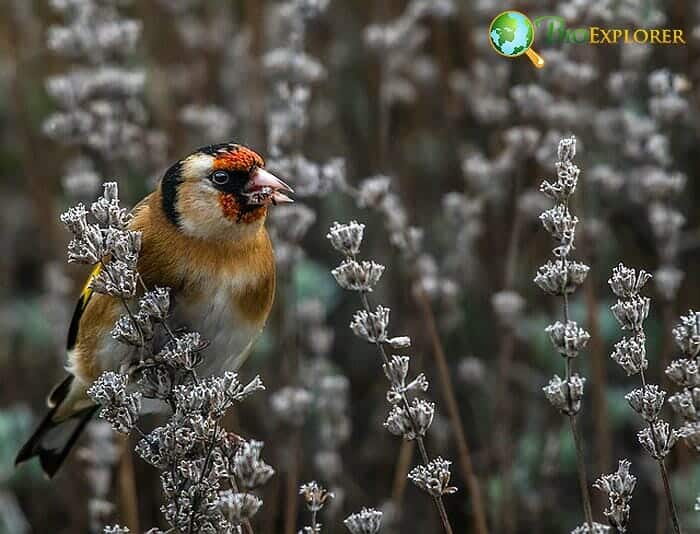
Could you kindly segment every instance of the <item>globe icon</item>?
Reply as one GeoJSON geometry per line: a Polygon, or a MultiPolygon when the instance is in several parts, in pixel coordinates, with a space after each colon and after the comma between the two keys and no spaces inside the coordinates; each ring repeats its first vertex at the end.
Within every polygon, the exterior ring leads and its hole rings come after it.
{"type": "Polygon", "coordinates": [[[534,36],[534,29],[531,22],[526,16],[519,12],[515,11],[505,11],[497,16],[491,23],[489,35],[492,43],[496,50],[503,55],[510,57],[516,57],[524,53],[532,44],[534,36]]]}
{"type": "Polygon", "coordinates": [[[493,19],[489,28],[489,38],[493,48],[500,54],[512,58],[526,54],[536,67],[541,68],[544,64],[544,60],[535,52],[531,48],[534,38],[535,32],[533,24],[527,16],[518,11],[508,10],[499,14],[493,19]]]}

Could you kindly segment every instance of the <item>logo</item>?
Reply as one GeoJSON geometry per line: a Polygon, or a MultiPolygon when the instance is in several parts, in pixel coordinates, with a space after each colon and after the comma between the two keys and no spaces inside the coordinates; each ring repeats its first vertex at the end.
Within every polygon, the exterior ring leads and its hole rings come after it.
{"type": "Polygon", "coordinates": [[[489,41],[496,52],[506,57],[513,58],[526,54],[536,68],[542,68],[545,63],[543,58],[532,49],[536,29],[542,34],[547,45],[554,45],[562,43],[600,45],[635,44],[660,45],[686,45],[684,30],[675,28],[605,28],[596,26],[568,28],[564,17],[547,15],[536,17],[533,22],[523,13],[512,9],[499,14],[493,19],[489,28],[489,41]]]}
{"type": "Polygon", "coordinates": [[[506,57],[513,58],[526,54],[536,68],[542,68],[544,64],[544,59],[531,48],[535,38],[535,27],[526,15],[517,11],[509,10],[501,13],[492,20],[489,29],[489,39],[492,46],[498,53],[506,57]]]}

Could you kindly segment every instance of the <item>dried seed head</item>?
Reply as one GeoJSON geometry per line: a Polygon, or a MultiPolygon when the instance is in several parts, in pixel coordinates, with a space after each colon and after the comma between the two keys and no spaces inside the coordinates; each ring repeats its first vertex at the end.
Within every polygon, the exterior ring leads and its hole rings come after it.
{"type": "Polygon", "coordinates": [[[623,330],[628,330],[636,332],[643,330],[643,324],[649,314],[650,306],[650,299],[647,297],[643,297],[638,294],[624,300],[620,300],[610,308],[612,312],[623,330]]]}
{"type": "Polygon", "coordinates": [[[347,256],[354,256],[359,253],[360,247],[362,242],[365,225],[361,224],[356,221],[351,221],[344,225],[334,221],[326,237],[330,240],[332,247],[347,256]]]}
{"type": "Polygon", "coordinates": [[[442,495],[456,493],[457,489],[449,485],[451,476],[450,469],[451,462],[440,457],[436,457],[426,465],[418,465],[411,470],[408,477],[415,485],[435,498],[441,497],[442,495]]]}
{"type": "Polygon", "coordinates": [[[354,260],[345,260],[336,268],[331,271],[338,284],[345,289],[355,291],[362,291],[371,292],[378,282],[385,269],[382,265],[378,264],[373,261],[366,261],[358,262],[354,260]]]}
{"type": "Polygon", "coordinates": [[[568,382],[561,379],[558,375],[554,375],[547,386],[542,388],[547,398],[553,406],[561,412],[567,415],[576,415],[580,410],[582,402],[585,381],[585,377],[581,377],[576,373],[569,378],[568,382]]]}
{"type": "Polygon", "coordinates": [[[552,343],[559,353],[566,357],[571,358],[576,357],[580,351],[584,349],[590,338],[590,334],[578,326],[576,322],[570,321],[565,324],[558,321],[552,325],[549,325],[545,330],[549,336],[552,343]]]}
{"type": "Polygon", "coordinates": [[[698,355],[700,351],[700,312],[695,312],[690,309],[688,313],[680,318],[681,323],[674,328],[672,332],[676,343],[686,358],[692,358],[698,355]]]}
{"type": "Polygon", "coordinates": [[[612,359],[622,367],[629,376],[639,373],[642,370],[646,370],[648,366],[648,361],[646,357],[645,340],[643,332],[632,337],[624,338],[615,344],[615,349],[611,356],[612,359]]]}
{"type": "Polygon", "coordinates": [[[668,423],[662,420],[658,420],[653,423],[653,431],[651,427],[644,429],[637,434],[638,439],[643,448],[649,455],[658,460],[665,458],[678,440],[682,435],[678,430],[672,429],[668,423]]]}
{"type": "Polygon", "coordinates": [[[639,291],[652,277],[652,275],[641,269],[638,274],[634,268],[629,268],[620,263],[613,271],[612,275],[608,282],[615,295],[622,299],[630,299],[638,295],[639,291]]]}
{"type": "Polygon", "coordinates": [[[645,387],[636,389],[626,395],[625,397],[632,408],[643,417],[646,421],[651,422],[656,420],[663,406],[666,392],[655,385],[646,385],[645,387]]]}
{"type": "Polygon", "coordinates": [[[381,528],[382,512],[372,508],[362,508],[360,512],[355,513],[349,516],[344,520],[344,524],[351,534],[377,534],[381,528]]]}

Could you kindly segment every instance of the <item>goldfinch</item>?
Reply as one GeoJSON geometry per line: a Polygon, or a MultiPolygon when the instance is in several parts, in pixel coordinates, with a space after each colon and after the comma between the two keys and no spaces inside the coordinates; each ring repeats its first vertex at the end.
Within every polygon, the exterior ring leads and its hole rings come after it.
{"type": "MultiPolygon", "coordinates": [[[[275,287],[275,263],[270,239],[264,225],[269,205],[293,201],[285,194],[293,191],[288,185],[264,169],[264,161],[256,152],[240,144],[226,143],[200,148],[168,169],[156,189],[134,207],[129,229],[142,232],[142,245],[137,268],[147,287],[166,286],[171,288],[171,326],[197,330],[209,343],[202,370],[204,376],[240,368],[265,325],[273,302],[275,287]]],[[[50,477],[55,474],[96,409],[86,391],[102,372],[117,369],[133,349],[113,339],[110,332],[122,311],[119,299],[95,293],[86,285],[78,301],[68,332],[67,354],[69,375],[53,390],[48,399],[49,410],[37,429],[17,455],[16,464],[38,455],[43,471],[50,477]]]]}

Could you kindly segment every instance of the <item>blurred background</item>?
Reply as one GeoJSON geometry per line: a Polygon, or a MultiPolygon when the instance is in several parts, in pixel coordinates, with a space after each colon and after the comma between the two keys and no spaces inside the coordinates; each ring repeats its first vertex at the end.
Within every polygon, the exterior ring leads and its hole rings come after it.
{"type": "MultiPolygon", "coordinates": [[[[377,354],[347,328],[359,301],[336,286],[329,271],[340,262],[325,238],[330,222],[355,219],[367,225],[362,255],[388,267],[374,299],[392,308],[392,334],[412,336],[412,371],[427,373],[438,411],[427,441],[432,452],[453,460],[453,483],[460,491],[444,499],[456,532],[473,532],[472,503],[444,395],[447,383],[434,362],[442,350],[492,533],[566,533],[583,522],[569,423],[548,404],[540,388],[564,367],[543,329],[561,315],[561,301],[543,294],[531,281],[552,247],[537,218],[551,204],[537,191],[542,178],[554,178],[557,140],[576,134],[581,175],[573,210],[580,219],[575,257],[591,266],[589,277],[572,301],[572,316],[592,334],[588,348],[578,359],[579,372],[588,378],[581,422],[589,481],[616,469],[618,458],[628,457],[639,480],[632,504],[631,531],[648,533],[668,531],[655,465],[641,452],[635,436],[642,423],[623,398],[636,384],[608,356],[621,333],[608,307],[614,302],[606,281],[618,261],[654,272],[652,310],[647,326],[651,381],[664,383],[663,369],[675,355],[671,332],[680,315],[700,302],[695,266],[700,258],[697,130],[700,89],[700,8],[695,2],[636,0],[498,2],[490,0],[289,0],[0,0],[0,533],[94,532],[114,520],[145,530],[161,523],[158,474],[96,422],[55,481],[44,481],[36,464],[14,470],[13,455],[43,412],[46,393],[63,374],[65,335],[85,270],[65,262],[68,237],[57,216],[71,204],[93,201],[105,180],[118,180],[123,202],[132,205],[151,189],[168,165],[202,145],[234,139],[263,153],[271,170],[295,185],[298,202],[274,210],[270,221],[279,267],[279,286],[273,317],[243,377],[260,373],[268,389],[232,415],[229,426],[241,435],[265,441],[265,458],[276,470],[255,523],[257,532],[292,534],[309,520],[297,498],[298,484],[316,478],[337,494],[322,514],[323,532],[343,532],[342,518],[365,505],[384,509],[384,532],[439,532],[431,501],[404,477],[417,458],[414,450],[384,430],[386,384],[377,354]],[[509,60],[494,53],[487,36],[490,20],[505,8],[518,8],[530,16],[561,15],[570,27],[683,28],[686,46],[546,44],[540,36],[534,45],[547,64],[539,71],[524,57],[509,60]]],[[[668,461],[680,516],[688,532],[700,531],[700,514],[692,509],[700,490],[700,467],[694,450],[680,443],[668,461]]],[[[595,516],[602,521],[603,498],[593,489],[595,516]]]]}

